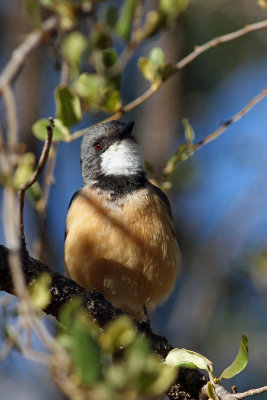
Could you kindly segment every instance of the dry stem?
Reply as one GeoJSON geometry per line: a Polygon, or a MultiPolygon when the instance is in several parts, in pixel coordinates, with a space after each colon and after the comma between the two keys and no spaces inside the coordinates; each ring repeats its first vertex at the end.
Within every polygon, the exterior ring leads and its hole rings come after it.
{"type": "Polygon", "coordinates": [[[267,386],[262,386],[264,387],[253,389],[251,389],[245,392],[235,394],[234,397],[239,400],[243,399],[247,397],[252,396],[256,394],[260,394],[267,391],[267,386]]]}
{"type": "Polygon", "coordinates": [[[241,110],[237,113],[229,120],[223,123],[223,125],[219,128],[193,146],[193,150],[197,150],[219,137],[230,125],[236,122],[245,115],[258,103],[265,97],[267,96],[267,88],[265,88],[255,97],[249,101],[249,103],[241,110]]]}
{"type": "Polygon", "coordinates": [[[183,68],[190,63],[196,58],[208,50],[221,44],[231,41],[247,34],[254,31],[262,30],[267,28],[267,19],[262,21],[248,25],[238,30],[222,36],[215,38],[208,42],[200,46],[195,46],[195,50],[176,64],[176,69],[179,70],[183,68]]]}
{"type": "MultiPolygon", "coordinates": [[[[249,33],[255,31],[261,30],[267,28],[267,19],[259,22],[246,26],[238,30],[222,36],[215,38],[208,42],[200,46],[197,46],[195,50],[189,54],[177,63],[176,62],[175,69],[172,75],[169,76],[169,78],[174,75],[174,73],[179,71],[194,60],[199,56],[210,49],[219,45],[230,41],[236,39],[249,33]]],[[[121,108],[121,110],[103,121],[101,123],[119,119],[122,115],[132,110],[144,102],[152,96],[162,85],[155,86],[151,84],[151,87],[145,91],[142,95],[138,97],[134,100],[121,108]]],[[[84,135],[88,128],[86,128],[75,132],[71,137],[71,141],[72,141],[84,135]]]]}
{"type": "Polygon", "coordinates": [[[58,19],[56,16],[52,16],[43,22],[41,29],[37,29],[30,33],[27,37],[13,52],[9,61],[2,72],[0,79],[0,94],[6,86],[11,84],[14,80],[20,71],[25,61],[31,52],[37,47],[44,37],[46,35],[52,31],[57,27],[58,19]]]}
{"type": "Polygon", "coordinates": [[[23,247],[26,248],[25,238],[24,231],[24,220],[23,216],[24,204],[25,194],[26,190],[30,188],[38,179],[44,167],[48,157],[52,141],[53,129],[53,118],[49,117],[49,124],[47,127],[47,136],[40,158],[38,164],[29,181],[24,184],[20,186],[18,193],[19,209],[19,224],[20,236],[21,242],[23,247]]]}

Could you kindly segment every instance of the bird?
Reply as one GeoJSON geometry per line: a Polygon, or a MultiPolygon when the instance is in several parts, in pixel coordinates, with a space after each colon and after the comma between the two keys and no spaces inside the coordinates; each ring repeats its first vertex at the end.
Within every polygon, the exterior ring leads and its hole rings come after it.
{"type": "Polygon", "coordinates": [[[164,192],[147,179],[142,150],[133,133],[134,121],[126,123],[116,120],[89,127],[83,138],[81,144],[81,167],[83,186],[72,197],[67,214],[64,253],[65,269],[69,277],[88,290],[95,289],[114,305],[138,321],[168,298],[174,287],[181,260],[180,252],[173,227],[171,206],[164,192]]]}

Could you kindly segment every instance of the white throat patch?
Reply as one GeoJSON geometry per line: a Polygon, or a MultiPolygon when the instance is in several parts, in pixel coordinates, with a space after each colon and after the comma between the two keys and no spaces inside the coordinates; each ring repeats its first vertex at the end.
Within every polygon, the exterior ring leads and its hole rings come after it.
{"type": "Polygon", "coordinates": [[[101,165],[102,173],[106,175],[134,175],[144,169],[144,165],[143,156],[140,148],[138,144],[134,142],[130,139],[126,139],[119,142],[117,142],[111,145],[101,156],[101,165]]]}

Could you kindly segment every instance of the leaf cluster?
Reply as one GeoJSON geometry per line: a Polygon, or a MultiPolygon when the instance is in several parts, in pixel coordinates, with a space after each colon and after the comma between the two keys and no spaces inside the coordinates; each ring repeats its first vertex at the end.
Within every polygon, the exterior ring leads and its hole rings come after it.
{"type": "MultiPolygon", "coordinates": [[[[70,141],[70,128],[78,123],[82,118],[82,111],[99,111],[109,113],[121,112],[123,105],[121,94],[121,84],[125,66],[122,59],[146,39],[157,34],[160,30],[172,28],[178,17],[187,7],[189,0],[160,0],[154,4],[152,8],[145,8],[141,0],[125,0],[121,3],[114,3],[110,5],[108,1],[99,1],[81,0],[77,1],[63,0],[26,0],[25,5],[32,22],[37,25],[41,23],[43,9],[48,9],[59,17],[59,29],[57,41],[58,54],[61,64],[67,66],[68,75],[63,84],[57,87],[55,95],[57,114],[55,121],[55,128],[54,141],[70,141]],[[82,22],[87,19],[87,24],[82,22]]],[[[150,53],[148,57],[141,57],[138,62],[139,68],[141,72],[154,88],[158,88],[162,82],[174,73],[175,67],[165,60],[164,51],[157,46],[150,53]]],[[[40,140],[45,140],[46,132],[44,120],[40,119],[33,126],[33,132],[40,140]]]]}
{"type": "Polygon", "coordinates": [[[87,312],[81,308],[80,300],[76,299],[62,309],[60,317],[61,326],[57,336],[58,343],[68,352],[71,362],[70,378],[77,387],[82,388],[85,397],[89,392],[92,398],[103,399],[129,399],[150,398],[164,393],[175,379],[177,372],[175,367],[163,364],[157,355],[153,353],[147,340],[143,337],[137,336],[136,329],[131,319],[127,316],[122,316],[108,325],[104,332],[89,318],[87,312]]]}

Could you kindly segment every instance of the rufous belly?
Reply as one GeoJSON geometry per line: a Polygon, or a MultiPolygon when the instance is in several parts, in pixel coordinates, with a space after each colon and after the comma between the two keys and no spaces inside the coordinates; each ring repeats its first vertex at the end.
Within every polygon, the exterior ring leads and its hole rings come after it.
{"type": "Polygon", "coordinates": [[[120,308],[138,320],[142,317],[144,306],[150,311],[158,304],[162,303],[169,295],[175,283],[178,268],[180,261],[180,252],[176,241],[172,233],[172,223],[160,198],[145,188],[124,197],[121,203],[109,201],[102,195],[89,188],[83,188],[71,204],[66,221],[66,237],[64,253],[65,268],[69,276],[81,285],[89,290],[96,288],[114,305],[120,308]]]}

